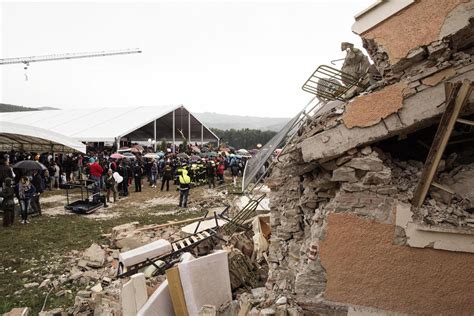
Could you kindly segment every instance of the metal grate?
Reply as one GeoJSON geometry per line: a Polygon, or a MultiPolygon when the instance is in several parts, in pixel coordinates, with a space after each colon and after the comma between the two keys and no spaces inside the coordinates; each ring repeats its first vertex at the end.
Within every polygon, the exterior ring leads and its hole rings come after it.
{"type": "Polygon", "coordinates": [[[321,65],[316,70],[303,85],[302,89],[307,92],[314,94],[322,100],[326,101],[339,100],[343,101],[344,94],[350,89],[355,86],[365,89],[365,85],[361,84],[360,79],[329,66],[321,65]]]}

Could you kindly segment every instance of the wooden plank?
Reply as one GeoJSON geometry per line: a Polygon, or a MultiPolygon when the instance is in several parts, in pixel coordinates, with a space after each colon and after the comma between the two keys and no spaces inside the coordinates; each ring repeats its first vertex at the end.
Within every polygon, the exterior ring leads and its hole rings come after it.
{"type": "Polygon", "coordinates": [[[459,123],[465,124],[467,125],[474,126],[474,121],[466,120],[467,119],[458,118],[457,121],[459,123]]]}
{"type": "MultiPolygon", "coordinates": [[[[458,116],[467,100],[472,88],[470,80],[465,80],[461,83],[455,83],[446,101],[446,109],[442,117],[423,168],[420,180],[415,191],[412,202],[414,206],[419,207],[423,204],[430,186],[433,180],[440,161],[441,159],[458,116]]],[[[450,89],[446,86],[446,90],[450,89]]]]}
{"type": "Polygon", "coordinates": [[[169,291],[173,305],[174,310],[176,315],[188,316],[187,308],[183,289],[181,283],[178,266],[173,268],[166,270],[166,277],[168,281],[169,291]]]}
{"type": "Polygon", "coordinates": [[[439,183],[433,181],[431,184],[433,186],[440,189],[453,195],[455,194],[455,192],[446,186],[443,185],[439,183]]]}

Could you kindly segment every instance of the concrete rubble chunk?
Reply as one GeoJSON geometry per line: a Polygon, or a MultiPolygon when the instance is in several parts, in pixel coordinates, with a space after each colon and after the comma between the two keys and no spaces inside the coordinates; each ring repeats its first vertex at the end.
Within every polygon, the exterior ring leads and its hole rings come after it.
{"type": "Polygon", "coordinates": [[[83,259],[86,261],[88,266],[98,268],[103,266],[105,262],[106,255],[104,250],[98,245],[94,243],[87,249],[86,250],[83,255],[83,259]]]}
{"type": "Polygon", "coordinates": [[[31,288],[38,287],[40,284],[36,282],[30,282],[32,283],[28,283],[24,284],[24,288],[28,289],[31,288]]]}
{"type": "Polygon", "coordinates": [[[275,315],[276,313],[274,309],[270,308],[265,308],[260,311],[260,315],[263,316],[268,316],[275,315]]]}
{"type": "Polygon", "coordinates": [[[39,286],[39,288],[43,288],[49,286],[51,283],[51,279],[45,279],[39,286]]]}
{"type": "Polygon", "coordinates": [[[370,156],[366,157],[358,158],[354,158],[343,166],[348,167],[349,167],[360,170],[369,171],[382,171],[383,167],[383,162],[378,158],[370,156]]]}
{"type": "Polygon", "coordinates": [[[251,289],[252,296],[257,299],[262,298],[264,297],[266,289],[265,287],[258,287],[260,288],[255,288],[251,289]]]}
{"type": "Polygon", "coordinates": [[[358,181],[358,177],[357,179],[355,172],[355,169],[347,166],[343,166],[334,170],[332,176],[331,181],[340,182],[354,182],[358,181]]]}
{"type": "Polygon", "coordinates": [[[90,291],[84,290],[80,290],[82,291],[78,291],[76,295],[84,298],[88,298],[91,297],[92,292],[90,291]]]}
{"type": "Polygon", "coordinates": [[[390,169],[386,168],[388,169],[379,172],[375,172],[371,171],[367,172],[367,173],[362,180],[363,184],[368,185],[376,185],[389,184],[391,180],[391,174],[390,169]]]}
{"type": "Polygon", "coordinates": [[[217,310],[215,306],[211,305],[203,305],[201,309],[199,311],[197,315],[198,316],[216,316],[217,314],[217,310]]]}
{"type": "Polygon", "coordinates": [[[103,289],[101,284],[99,283],[96,284],[96,285],[91,288],[92,293],[93,292],[96,292],[97,293],[102,291],[103,289]]]}
{"type": "Polygon", "coordinates": [[[28,307],[23,307],[19,308],[14,308],[8,312],[4,314],[2,315],[4,316],[29,316],[31,311],[32,310],[28,307]]]}
{"type": "Polygon", "coordinates": [[[44,311],[39,313],[38,316],[60,316],[67,315],[63,308],[56,308],[48,311],[44,311]]]}

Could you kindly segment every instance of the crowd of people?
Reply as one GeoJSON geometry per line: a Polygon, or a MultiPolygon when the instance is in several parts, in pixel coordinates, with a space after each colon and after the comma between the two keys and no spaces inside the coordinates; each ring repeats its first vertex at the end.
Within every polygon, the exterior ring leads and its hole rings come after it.
{"type": "Polygon", "coordinates": [[[45,153],[37,154],[12,151],[0,154],[0,196],[3,200],[0,205],[4,213],[3,218],[3,226],[10,226],[14,223],[15,196],[19,206],[22,224],[29,224],[28,215],[41,215],[40,195],[46,190],[59,190],[69,183],[79,183],[84,180],[89,180],[94,183],[95,193],[103,195],[107,202],[115,202],[120,198],[130,196],[129,188],[134,184],[134,191],[138,193],[142,191],[142,186],[147,185],[154,189],[168,191],[174,185],[179,192],[179,207],[187,207],[190,190],[193,186],[207,185],[210,189],[225,183],[224,175],[227,169],[232,178],[232,183],[236,187],[238,176],[243,173],[247,157],[225,152],[217,153],[211,156],[181,153],[162,152],[151,157],[142,152],[137,152],[132,155],[113,155],[107,150],[91,152],[87,155],[77,154],[59,154],[45,153]],[[45,166],[43,170],[27,171],[11,167],[16,163],[23,160],[34,160],[45,166]]]}

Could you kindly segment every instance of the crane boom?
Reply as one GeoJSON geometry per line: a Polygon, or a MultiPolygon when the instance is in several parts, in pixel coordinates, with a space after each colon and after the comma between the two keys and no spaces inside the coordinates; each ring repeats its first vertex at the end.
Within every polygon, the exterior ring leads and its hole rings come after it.
{"type": "Polygon", "coordinates": [[[96,57],[119,55],[130,54],[141,53],[142,51],[138,49],[126,49],[124,50],[102,51],[96,52],[74,53],[54,54],[50,55],[36,56],[24,57],[12,58],[0,59],[0,65],[11,64],[15,64],[22,63],[29,66],[29,63],[36,62],[50,61],[59,60],[74,59],[96,57]]]}

